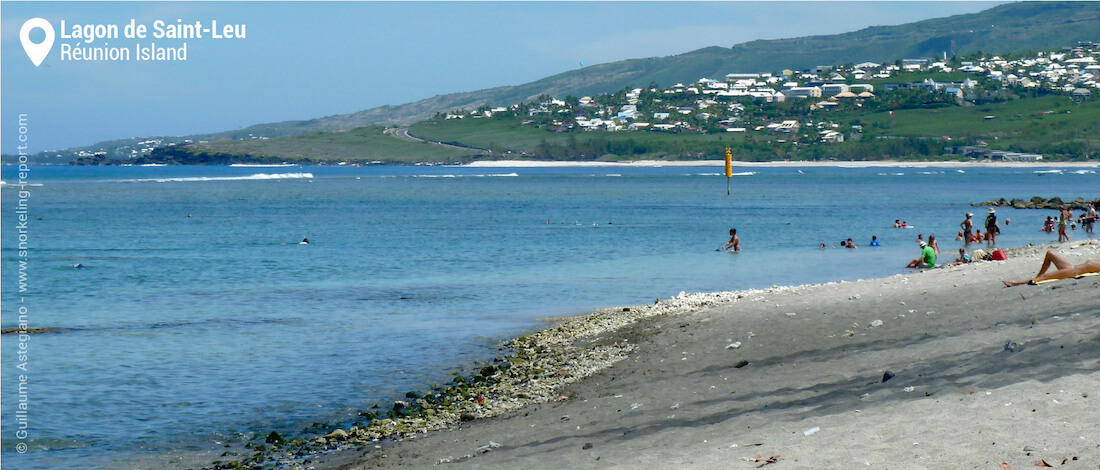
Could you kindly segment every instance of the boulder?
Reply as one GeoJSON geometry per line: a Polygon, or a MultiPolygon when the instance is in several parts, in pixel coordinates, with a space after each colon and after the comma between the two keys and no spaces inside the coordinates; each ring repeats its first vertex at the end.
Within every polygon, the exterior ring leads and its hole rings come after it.
{"type": "Polygon", "coordinates": [[[348,434],[345,430],[341,429],[337,429],[323,436],[327,440],[331,440],[340,441],[347,440],[348,434]]]}

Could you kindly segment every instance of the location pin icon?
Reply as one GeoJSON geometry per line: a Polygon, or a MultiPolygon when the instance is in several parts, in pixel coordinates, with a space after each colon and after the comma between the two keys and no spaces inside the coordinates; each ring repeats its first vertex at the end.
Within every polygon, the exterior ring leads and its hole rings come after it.
{"type": "Polygon", "coordinates": [[[52,48],[55,37],[55,32],[51,24],[46,20],[42,18],[32,18],[24,23],[20,31],[20,40],[27,54],[36,67],[42,63],[52,48]],[[30,32],[36,28],[41,28],[45,33],[45,39],[40,43],[35,43],[30,40],[30,32]]]}

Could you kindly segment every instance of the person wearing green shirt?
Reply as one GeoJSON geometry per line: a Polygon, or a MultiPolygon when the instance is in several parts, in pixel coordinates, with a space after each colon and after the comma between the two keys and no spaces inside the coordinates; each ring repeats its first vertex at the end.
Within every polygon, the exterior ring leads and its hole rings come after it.
{"type": "Polygon", "coordinates": [[[921,256],[911,261],[907,266],[907,268],[932,268],[935,266],[936,258],[935,250],[925,242],[921,241],[919,244],[921,248],[921,256]]]}

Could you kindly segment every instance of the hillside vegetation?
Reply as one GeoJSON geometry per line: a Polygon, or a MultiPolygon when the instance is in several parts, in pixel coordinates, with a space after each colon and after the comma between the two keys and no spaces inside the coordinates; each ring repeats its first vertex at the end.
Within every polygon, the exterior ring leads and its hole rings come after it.
{"type": "Polygon", "coordinates": [[[1033,2],[1001,5],[979,13],[928,20],[899,26],[877,26],[845,34],[756,41],[725,47],[711,47],[667,57],[634,59],[579,68],[522,85],[436,96],[413,103],[375,108],[354,113],[306,120],[261,124],[238,130],[178,137],[146,137],[113,141],[62,151],[39,154],[39,161],[66,162],[81,154],[104,153],[107,158],[122,159],[170,144],[228,139],[243,140],[280,137],[322,131],[336,131],[376,125],[407,125],[429,118],[437,112],[458,109],[470,110],[485,106],[506,106],[531,101],[542,95],[561,96],[579,96],[613,92],[628,87],[645,87],[652,83],[667,86],[677,83],[689,83],[701,77],[719,78],[730,72],[773,72],[788,68],[802,70],[820,65],[837,65],[867,61],[888,62],[905,57],[937,57],[975,53],[1000,54],[1053,49],[1082,40],[1095,40],[1100,27],[1100,2],[1033,2]]]}
{"type": "Polygon", "coordinates": [[[242,161],[323,163],[328,162],[360,162],[413,163],[425,161],[461,161],[470,156],[483,153],[476,149],[464,150],[422,142],[415,142],[386,135],[384,127],[370,126],[345,131],[318,132],[283,138],[242,141],[225,140],[159,149],[151,156],[138,162],[197,163],[229,163],[242,161]]]}
{"type": "Polygon", "coordinates": [[[492,148],[498,156],[508,151],[525,154],[530,158],[551,159],[575,158],[612,160],[649,158],[668,159],[713,159],[722,157],[725,147],[732,147],[736,159],[747,161],[787,159],[817,160],[834,158],[839,160],[934,159],[943,156],[945,147],[985,144],[994,149],[1045,154],[1049,158],[1061,155],[1097,155],[1100,150],[1100,103],[1094,102],[1078,105],[1059,95],[972,106],[896,109],[891,117],[889,110],[868,113],[844,109],[815,111],[809,119],[843,123],[842,128],[862,127],[860,139],[833,144],[794,141],[786,135],[751,136],[729,133],[579,132],[556,133],[522,126],[519,118],[444,120],[430,120],[411,126],[412,133],[428,139],[446,141],[460,141],[464,144],[492,148]]]}
{"type": "Polygon", "coordinates": [[[977,105],[910,109],[885,110],[868,113],[844,109],[815,111],[811,119],[842,123],[849,132],[855,125],[862,129],[860,139],[834,144],[799,142],[786,135],[753,136],[730,133],[589,132],[585,131],[553,132],[527,124],[522,117],[510,116],[476,119],[431,119],[409,127],[413,135],[430,140],[469,146],[469,150],[461,151],[429,143],[413,143],[383,133],[382,128],[372,127],[343,132],[319,133],[259,141],[221,141],[176,148],[193,155],[229,155],[236,160],[276,161],[413,163],[418,162],[459,163],[477,159],[606,160],[665,159],[672,160],[721,159],[726,147],[731,147],[737,160],[747,161],[792,160],[854,160],[909,159],[931,160],[944,158],[944,147],[985,144],[994,149],[1045,154],[1047,158],[1100,153],[1100,103],[1094,101],[1078,105],[1059,95],[977,105]],[[492,149],[491,155],[476,148],[492,149]]]}

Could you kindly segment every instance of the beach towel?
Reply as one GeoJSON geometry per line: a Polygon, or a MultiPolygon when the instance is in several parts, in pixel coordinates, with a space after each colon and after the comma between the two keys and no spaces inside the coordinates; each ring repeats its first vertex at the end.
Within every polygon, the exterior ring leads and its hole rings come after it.
{"type": "MultiPolygon", "coordinates": [[[[1073,278],[1074,279],[1081,279],[1087,277],[1100,275],[1100,273],[1085,273],[1080,275],[1073,278]]],[[[1041,281],[1035,282],[1030,283],[1036,285],[1057,281],[1062,279],[1050,279],[1048,280],[1041,281]]]]}

